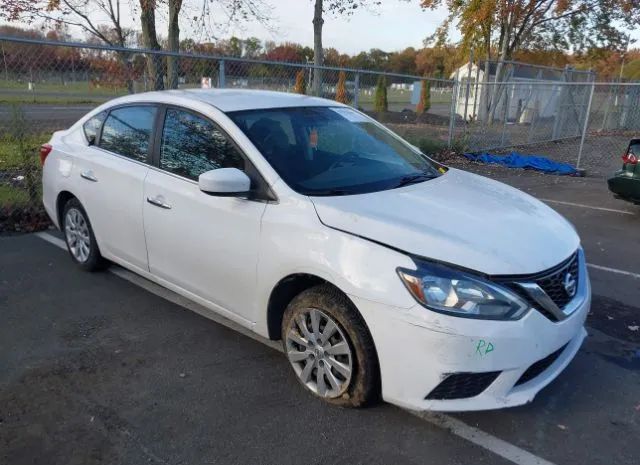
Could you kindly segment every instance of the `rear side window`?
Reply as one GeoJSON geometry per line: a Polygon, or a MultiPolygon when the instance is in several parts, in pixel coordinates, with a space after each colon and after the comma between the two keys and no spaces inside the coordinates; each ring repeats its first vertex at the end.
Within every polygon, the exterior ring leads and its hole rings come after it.
{"type": "Polygon", "coordinates": [[[90,144],[96,143],[98,134],[106,116],[106,112],[101,112],[91,118],[84,123],[83,128],[84,133],[87,140],[90,144]]]}
{"type": "Polygon", "coordinates": [[[200,174],[213,169],[233,167],[244,170],[244,158],[227,137],[214,123],[207,119],[186,111],[175,109],[168,109],[166,113],[160,153],[160,168],[164,170],[187,178],[196,180],[200,174]]]}
{"type": "Polygon", "coordinates": [[[147,158],[154,121],[157,109],[152,106],[133,106],[115,109],[111,111],[104,124],[100,141],[100,147],[123,156],[142,162],[147,162],[147,158]]]}

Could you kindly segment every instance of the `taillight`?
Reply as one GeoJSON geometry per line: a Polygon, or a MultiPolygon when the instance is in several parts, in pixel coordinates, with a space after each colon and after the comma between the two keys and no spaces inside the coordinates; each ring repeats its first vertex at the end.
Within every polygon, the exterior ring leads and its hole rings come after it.
{"type": "Polygon", "coordinates": [[[51,152],[53,147],[49,144],[43,144],[40,148],[39,153],[40,161],[42,166],[43,166],[47,157],[50,153],[51,152]]]}
{"type": "Polygon", "coordinates": [[[637,156],[635,154],[631,153],[627,153],[622,156],[623,163],[628,164],[633,164],[633,165],[637,164],[638,160],[637,156]]]}

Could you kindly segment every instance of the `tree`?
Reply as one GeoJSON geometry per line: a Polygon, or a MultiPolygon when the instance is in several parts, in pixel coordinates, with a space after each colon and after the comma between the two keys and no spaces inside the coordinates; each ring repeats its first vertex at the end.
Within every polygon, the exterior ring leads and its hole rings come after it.
{"type": "Polygon", "coordinates": [[[627,38],[626,28],[630,29],[640,25],[640,10],[634,0],[421,0],[422,9],[434,9],[444,5],[448,8],[450,14],[438,30],[436,39],[445,40],[449,24],[457,21],[462,37],[462,44],[466,49],[475,48],[482,51],[486,58],[490,58],[493,51],[498,51],[498,58],[503,61],[512,57],[515,51],[521,48],[554,48],[563,50],[580,51],[590,48],[606,48],[619,49],[626,44],[627,38]]]}
{"type": "Polygon", "coordinates": [[[434,77],[444,79],[448,79],[455,69],[458,62],[457,56],[458,51],[455,45],[437,45],[433,47],[426,47],[420,50],[416,56],[416,72],[420,75],[434,77]]]}
{"type": "MultiPolygon", "coordinates": [[[[633,28],[640,25],[640,11],[635,0],[421,0],[422,8],[433,9],[446,4],[450,14],[438,30],[435,39],[441,42],[445,40],[449,24],[457,21],[462,37],[463,50],[475,49],[485,57],[485,69],[489,69],[492,54],[496,53],[498,60],[494,77],[496,84],[492,88],[492,97],[488,102],[489,92],[483,92],[480,104],[480,115],[488,114],[488,123],[492,121],[496,106],[500,100],[499,96],[505,87],[498,84],[504,80],[504,62],[511,59],[516,51],[522,48],[554,48],[569,51],[579,52],[589,48],[619,49],[627,43],[628,37],[623,28],[633,28]]],[[[488,85],[489,72],[484,74],[485,85],[488,85]]]]}
{"type": "Polygon", "coordinates": [[[335,100],[340,103],[347,104],[348,102],[348,97],[346,87],[346,74],[344,71],[340,71],[338,81],[336,88],[336,93],[335,100]]]}
{"type": "Polygon", "coordinates": [[[296,79],[295,83],[294,92],[298,94],[306,94],[305,70],[301,69],[296,74],[296,79]]]}
{"type": "Polygon", "coordinates": [[[423,80],[421,84],[421,90],[420,99],[418,104],[416,108],[416,114],[420,115],[428,111],[431,105],[430,100],[430,93],[431,83],[427,80],[423,80]]]}
{"type": "Polygon", "coordinates": [[[384,113],[388,111],[387,88],[386,78],[384,75],[380,75],[378,79],[377,84],[375,91],[374,98],[374,108],[377,113],[384,113]]]}
{"type": "Polygon", "coordinates": [[[298,44],[290,42],[286,42],[282,44],[274,47],[265,54],[265,58],[272,61],[293,62],[305,62],[304,58],[303,47],[298,44]]]}
{"type": "MultiPolygon", "coordinates": [[[[157,5],[155,0],[139,0],[140,4],[140,19],[144,44],[145,48],[153,50],[162,50],[157,38],[155,22],[155,12],[157,5]]],[[[163,72],[163,61],[161,56],[156,54],[151,54],[146,58],[149,78],[152,82],[152,87],[155,91],[164,89],[163,72]]]]}
{"type": "Polygon", "coordinates": [[[129,4],[128,0],[3,0],[0,12],[0,17],[10,22],[19,21],[31,24],[37,21],[43,21],[47,23],[77,27],[108,45],[125,47],[133,32],[122,25],[123,14],[122,10],[125,4],[129,4]],[[105,24],[104,17],[108,20],[109,28],[104,28],[99,27],[105,24]],[[114,34],[105,34],[105,31],[110,31],[114,34]]]}
{"type": "Polygon", "coordinates": [[[388,63],[390,70],[396,73],[414,75],[416,74],[416,65],[417,53],[416,49],[412,47],[409,47],[400,52],[391,53],[388,59],[388,63]]]}
{"type": "MultiPolygon", "coordinates": [[[[169,15],[168,30],[168,40],[167,42],[168,50],[172,52],[178,52],[180,49],[180,42],[179,17],[182,6],[183,0],[168,0],[169,15]]],[[[179,66],[178,57],[174,56],[167,56],[167,75],[168,87],[172,89],[177,89],[179,82],[179,66]]]]}
{"type": "Polygon", "coordinates": [[[324,53],[322,43],[322,30],[324,23],[324,13],[328,13],[336,15],[350,16],[359,8],[368,5],[374,5],[376,6],[381,4],[381,0],[314,0],[314,14],[312,23],[314,32],[314,63],[315,67],[313,77],[313,91],[315,95],[321,95],[322,91],[322,71],[320,68],[324,63],[324,53]]]}
{"type": "Polygon", "coordinates": [[[244,55],[246,58],[255,59],[259,57],[262,52],[262,41],[255,37],[251,37],[244,40],[244,55]]]}
{"type": "MultiPolygon", "coordinates": [[[[11,22],[19,21],[31,24],[37,21],[52,24],[79,28],[90,36],[107,45],[124,48],[128,46],[133,34],[132,30],[123,26],[123,18],[126,14],[125,7],[131,4],[126,0],[3,0],[0,12],[0,18],[11,22]]],[[[118,56],[127,73],[131,75],[131,65],[128,54],[124,52],[118,52],[118,56]]],[[[133,81],[130,76],[126,78],[128,91],[133,93],[133,81]]]]}

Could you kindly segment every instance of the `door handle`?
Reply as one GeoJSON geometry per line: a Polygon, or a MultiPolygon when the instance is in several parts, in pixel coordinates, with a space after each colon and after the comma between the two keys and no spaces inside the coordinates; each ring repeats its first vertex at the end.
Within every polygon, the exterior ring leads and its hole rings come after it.
{"type": "Polygon", "coordinates": [[[80,174],[80,175],[82,178],[92,182],[98,182],[98,180],[90,169],[86,171],[82,171],[80,174]]]}
{"type": "Polygon", "coordinates": [[[163,198],[161,197],[147,197],[147,202],[155,206],[165,209],[171,209],[171,205],[165,203],[163,198]]]}

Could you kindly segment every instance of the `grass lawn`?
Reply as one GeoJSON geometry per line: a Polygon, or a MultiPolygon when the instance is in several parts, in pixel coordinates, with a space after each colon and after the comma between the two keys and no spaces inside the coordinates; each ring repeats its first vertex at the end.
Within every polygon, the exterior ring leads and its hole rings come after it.
{"type": "Polygon", "coordinates": [[[0,184],[0,207],[23,207],[29,204],[29,200],[28,196],[27,191],[23,189],[17,188],[7,185],[0,184]]]}
{"type": "MultiPolygon", "coordinates": [[[[388,88],[387,95],[387,99],[389,103],[404,103],[408,105],[411,103],[412,91],[407,90],[393,89],[388,88]]],[[[431,103],[450,103],[451,99],[451,91],[441,93],[436,88],[432,88],[431,93],[431,103]]],[[[371,103],[374,101],[375,93],[375,88],[370,89],[360,89],[359,102],[364,103],[371,103]],[[371,91],[370,96],[368,91],[371,91]]]]}
{"type": "Polygon", "coordinates": [[[65,83],[59,82],[36,82],[34,86],[33,90],[29,90],[27,82],[10,81],[0,80],[0,104],[25,103],[57,104],[74,103],[100,103],[121,95],[126,95],[127,91],[126,87],[120,87],[114,88],[90,86],[89,82],[85,81],[69,82],[65,83]]]}
{"type": "MultiPolygon", "coordinates": [[[[34,87],[36,93],[40,92],[44,93],[49,92],[89,93],[112,94],[127,93],[126,87],[117,87],[113,89],[107,88],[92,87],[88,81],[76,81],[74,82],[35,82],[34,87]]],[[[28,88],[28,82],[19,81],[10,81],[2,80],[0,83],[0,90],[7,90],[31,92],[28,88]]]]}
{"type": "Polygon", "coordinates": [[[102,103],[116,96],[109,97],[73,96],[51,96],[29,95],[25,94],[16,94],[4,95],[0,94],[0,104],[71,104],[81,104],[102,103]]]}
{"type": "Polygon", "coordinates": [[[26,135],[23,144],[27,152],[23,155],[20,151],[20,144],[14,139],[9,136],[0,137],[0,170],[18,168],[24,166],[25,161],[24,159],[25,155],[32,164],[34,169],[39,169],[39,157],[38,148],[52,136],[50,134],[34,134],[26,135]]]}

